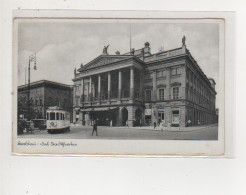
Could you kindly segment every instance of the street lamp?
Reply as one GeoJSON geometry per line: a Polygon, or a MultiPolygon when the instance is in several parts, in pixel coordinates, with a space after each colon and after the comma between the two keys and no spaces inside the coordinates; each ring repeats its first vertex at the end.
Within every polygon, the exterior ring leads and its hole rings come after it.
{"type": "Polygon", "coordinates": [[[30,72],[31,72],[30,70],[31,62],[34,62],[34,70],[37,70],[36,63],[36,53],[33,55],[29,56],[28,72],[28,121],[30,121],[30,72]]]}

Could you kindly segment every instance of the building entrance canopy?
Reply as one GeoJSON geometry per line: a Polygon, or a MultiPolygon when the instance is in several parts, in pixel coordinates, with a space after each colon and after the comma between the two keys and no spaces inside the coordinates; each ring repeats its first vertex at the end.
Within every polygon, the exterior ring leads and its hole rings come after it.
{"type": "Polygon", "coordinates": [[[94,112],[99,111],[112,111],[118,109],[118,107],[99,107],[95,108],[89,108],[83,109],[80,111],[85,112],[91,112],[96,111],[94,112]]]}

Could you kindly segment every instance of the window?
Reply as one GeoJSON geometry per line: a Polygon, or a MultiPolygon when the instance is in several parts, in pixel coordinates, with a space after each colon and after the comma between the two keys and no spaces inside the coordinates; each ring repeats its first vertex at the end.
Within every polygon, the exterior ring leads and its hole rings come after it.
{"type": "Polygon", "coordinates": [[[137,98],[140,98],[140,93],[139,89],[136,89],[135,92],[135,96],[133,97],[137,98]]]}
{"type": "Polygon", "coordinates": [[[55,120],[55,114],[56,113],[52,112],[50,114],[50,120],[55,120]]]}
{"type": "Polygon", "coordinates": [[[41,105],[43,105],[42,98],[40,98],[39,103],[41,105]]]}
{"type": "Polygon", "coordinates": [[[56,113],[56,120],[60,120],[60,118],[59,113],[56,113]]]}
{"type": "Polygon", "coordinates": [[[164,89],[159,89],[159,100],[164,100],[164,89]]]}
{"type": "Polygon", "coordinates": [[[179,97],[179,87],[174,87],[173,90],[173,99],[178,99],[179,97]]]}
{"type": "Polygon", "coordinates": [[[38,104],[38,100],[36,98],[35,100],[35,106],[39,105],[38,104]]]}
{"type": "Polygon", "coordinates": [[[171,70],[171,74],[174,75],[180,75],[181,73],[181,67],[175,67],[177,68],[172,68],[171,70]]]}
{"type": "Polygon", "coordinates": [[[79,106],[79,98],[77,97],[75,98],[76,102],[75,101],[76,105],[74,106],[79,106]]]}
{"type": "Polygon", "coordinates": [[[78,91],[80,90],[80,86],[78,85],[75,86],[77,92],[78,91]]]}
{"type": "Polygon", "coordinates": [[[159,112],[158,114],[159,120],[163,121],[164,120],[165,120],[164,116],[164,112],[159,112]]]}
{"type": "Polygon", "coordinates": [[[63,120],[62,115],[62,114],[61,112],[59,118],[60,116],[60,120],[63,120]]]}
{"type": "Polygon", "coordinates": [[[46,119],[49,120],[50,120],[50,117],[48,116],[50,116],[48,112],[47,115],[46,119]]]}
{"type": "Polygon", "coordinates": [[[164,77],[164,70],[159,70],[161,71],[157,71],[157,78],[164,77]]]}
{"type": "Polygon", "coordinates": [[[179,124],[180,117],[179,114],[179,110],[173,110],[172,113],[172,123],[179,124]]]}
{"type": "Polygon", "coordinates": [[[151,101],[151,90],[146,90],[146,95],[145,93],[146,96],[145,97],[146,101],[151,101]]]}
{"type": "Polygon", "coordinates": [[[145,75],[145,79],[152,79],[152,73],[148,73],[146,74],[145,75]]]}

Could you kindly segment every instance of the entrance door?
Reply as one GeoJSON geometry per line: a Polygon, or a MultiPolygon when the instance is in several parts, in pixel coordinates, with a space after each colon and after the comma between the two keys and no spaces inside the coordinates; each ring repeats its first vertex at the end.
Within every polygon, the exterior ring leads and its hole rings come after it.
{"type": "Polygon", "coordinates": [[[142,113],[140,109],[138,108],[135,112],[135,126],[139,126],[142,124],[139,124],[143,121],[141,121],[142,115],[142,113]]]}
{"type": "Polygon", "coordinates": [[[128,111],[124,106],[124,109],[123,107],[121,111],[122,117],[122,126],[126,126],[126,122],[128,119],[128,111]]]}

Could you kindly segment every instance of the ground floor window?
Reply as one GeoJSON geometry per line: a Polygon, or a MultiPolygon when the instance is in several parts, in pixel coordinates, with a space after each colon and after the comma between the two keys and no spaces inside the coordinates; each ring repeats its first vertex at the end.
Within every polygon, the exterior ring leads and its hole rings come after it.
{"type": "Polygon", "coordinates": [[[159,122],[164,121],[165,120],[164,116],[164,112],[159,112],[158,115],[159,122]]]}
{"type": "Polygon", "coordinates": [[[179,124],[180,115],[179,114],[179,110],[173,110],[172,113],[172,123],[177,124],[179,124]]]}
{"type": "Polygon", "coordinates": [[[145,115],[145,123],[146,125],[150,125],[151,123],[151,115],[145,115]]]}
{"type": "Polygon", "coordinates": [[[145,93],[145,100],[148,101],[146,102],[151,101],[151,90],[146,90],[145,93]]]}

